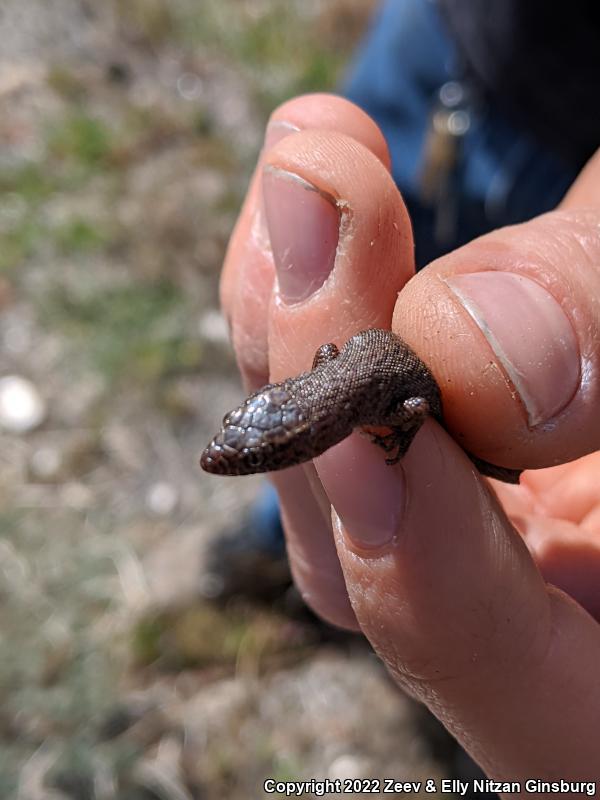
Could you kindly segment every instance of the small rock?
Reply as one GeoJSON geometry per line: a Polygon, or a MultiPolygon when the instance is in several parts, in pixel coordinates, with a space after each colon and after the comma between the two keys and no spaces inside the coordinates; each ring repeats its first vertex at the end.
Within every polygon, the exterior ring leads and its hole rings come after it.
{"type": "Polygon", "coordinates": [[[91,489],[82,483],[76,482],[69,482],[62,487],[61,494],[62,503],[66,506],[74,509],[82,511],[86,510],[92,506],[94,501],[94,495],[91,489]]]}
{"type": "Polygon", "coordinates": [[[30,460],[30,473],[32,478],[38,481],[51,482],[56,480],[62,471],[63,461],[62,455],[58,449],[53,447],[47,447],[42,447],[34,451],[30,460]]]}
{"type": "Polygon", "coordinates": [[[368,763],[366,759],[349,754],[344,754],[335,759],[330,765],[329,770],[328,777],[332,779],[349,780],[356,780],[364,778],[368,772],[368,763]]]}
{"type": "Polygon", "coordinates": [[[47,409],[44,401],[35,385],[27,379],[17,375],[9,375],[0,379],[0,426],[11,433],[26,433],[38,427],[46,417],[47,409]]]}
{"type": "MultiPolygon", "coordinates": [[[[26,354],[31,347],[32,341],[32,327],[29,321],[22,318],[23,316],[12,315],[10,319],[7,314],[3,323],[2,337],[4,349],[13,356],[22,356],[26,354]]],[[[2,284],[0,280],[0,309],[5,304],[2,299],[2,284]]]]}
{"type": "Polygon", "coordinates": [[[98,450],[97,437],[93,430],[61,430],[44,432],[36,437],[37,446],[32,451],[29,458],[28,471],[30,480],[35,483],[62,483],[72,479],[80,480],[92,468],[98,457],[98,450]]]}
{"type": "Polygon", "coordinates": [[[201,543],[203,539],[203,533],[196,525],[186,529],[179,529],[176,535],[166,536],[148,552],[143,562],[144,575],[147,582],[150,600],[158,607],[174,606],[188,601],[198,595],[198,582],[201,571],[202,558],[201,543]]]}
{"type": "Polygon", "coordinates": [[[179,95],[184,99],[190,101],[198,100],[202,95],[204,91],[204,85],[202,80],[197,74],[190,72],[184,72],[177,78],[176,85],[179,95]]]}
{"type": "Polygon", "coordinates": [[[151,512],[160,516],[167,516],[173,512],[178,504],[179,498],[177,491],[171,484],[164,482],[157,482],[150,486],[146,494],[146,505],[151,512]]]}
{"type": "Polygon", "coordinates": [[[199,332],[204,339],[211,342],[220,343],[227,343],[229,340],[229,333],[226,320],[221,313],[213,309],[206,312],[201,318],[199,322],[199,332]]]}

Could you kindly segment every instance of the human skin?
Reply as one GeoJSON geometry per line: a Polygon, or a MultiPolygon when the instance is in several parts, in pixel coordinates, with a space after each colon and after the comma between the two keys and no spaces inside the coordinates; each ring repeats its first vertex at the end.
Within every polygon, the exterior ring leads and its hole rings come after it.
{"type": "Polygon", "coordinates": [[[600,579],[600,155],[594,156],[557,210],[524,224],[495,231],[436,261],[414,276],[412,237],[407,211],[389,173],[389,156],[383,136],[372,120],[349,102],[325,94],[296,98],[274,111],[251,185],[229,247],[221,281],[221,300],[247,390],[307,370],[317,347],[328,340],[339,344],[366,327],[390,328],[403,337],[428,365],[440,385],[448,433],[431,420],[424,425],[402,463],[390,468],[381,450],[356,433],[311,463],[272,475],[280,497],[291,569],[302,595],[315,611],[335,625],[363,632],[400,686],[427,704],[490,776],[499,780],[600,778],[597,720],[600,714],[600,579]],[[525,470],[518,487],[481,478],[457,442],[486,461],[525,470]]]}

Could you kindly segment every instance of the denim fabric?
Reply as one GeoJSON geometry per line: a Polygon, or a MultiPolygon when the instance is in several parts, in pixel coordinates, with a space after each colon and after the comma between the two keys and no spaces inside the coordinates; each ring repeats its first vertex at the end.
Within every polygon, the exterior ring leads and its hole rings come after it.
{"type": "Polygon", "coordinates": [[[284,536],[279,509],[278,497],[276,491],[269,481],[265,481],[258,498],[250,511],[250,529],[252,533],[251,539],[248,543],[249,548],[254,548],[262,552],[269,553],[275,556],[283,556],[285,549],[284,536]]]}
{"type": "Polygon", "coordinates": [[[445,82],[461,79],[459,58],[447,34],[435,4],[429,0],[385,0],[375,15],[369,31],[355,58],[341,92],[370,114],[382,129],[391,151],[393,176],[403,195],[413,222],[418,266],[423,266],[431,260],[492,229],[526,220],[555,207],[576,176],[576,170],[524,130],[518,130],[494,108],[474,105],[471,109],[471,125],[463,140],[459,163],[452,177],[452,195],[457,207],[457,219],[453,235],[444,241],[436,241],[433,233],[435,212],[419,200],[419,177],[428,122],[440,88],[445,82]]]}

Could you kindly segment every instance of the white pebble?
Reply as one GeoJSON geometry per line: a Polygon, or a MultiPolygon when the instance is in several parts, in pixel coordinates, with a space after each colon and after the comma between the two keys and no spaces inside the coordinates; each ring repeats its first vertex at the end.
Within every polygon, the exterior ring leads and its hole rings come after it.
{"type": "Polygon", "coordinates": [[[61,500],[65,506],[81,511],[89,509],[92,505],[94,501],[94,495],[90,488],[79,482],[71,482],[64,485],[61,491],[61,500]]]}
{"type": "Polygon", "coordinates": [[[329,779],[354,780],[364,778],[368,770],[368,765],[365,759],[349,754],[343,754],[335,759],[331,764],[329,768],[328,775],[329,779]]]}
{"type": "Polygon", "coordinates": [[[53,447],[41,447],[32,453],[30,464],[31,470],[34,477],[43,480],[48,480],[57,476],[61,469],[63,462],[60,451],[53,447]]]}
{"type": "Polygon", "coordinates": [[[226,343],[229,338],[229,332],[226,320],[222,314],[215,310],[209,310],[200,318],[199,325],[199,333],[208,341],[218,343],[226,343]]]}
{"type": "Polygon", "coordinates": [[[178,495],[173,486],[165,482],[157,482],[149,487],[146,496],[146,504],[150,511],[161,516],[166,516],[173,512],[178,502],[178,495]]]}
{"type": "Polygon", "coordinates": [[[0,379],[0,426],[11,433],[26,433],[38,427],[44,420],[46,416],[46,405],[35,385],[30,381],[18,375],[9,375],[0,379]]]}
{"type": "Polygon", "coordinates": [[[190,72],[184,72],[177,79],[176,86],[178,92],[183,99],[190,101],[197,100],[202,96],[204,89],[203,82],[199,76],[190,72]]]}

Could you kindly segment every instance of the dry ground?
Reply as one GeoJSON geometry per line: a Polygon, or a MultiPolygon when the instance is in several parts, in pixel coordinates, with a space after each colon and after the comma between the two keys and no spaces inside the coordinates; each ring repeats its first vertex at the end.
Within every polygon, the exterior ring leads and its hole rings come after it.
{"type": "Polygon", "coordinates": [[[257,490],[258,481],[222,482],[201,477],[196,456],[214,425],[214,408],[230,408],[241,395],[223,324],[217,310],[217,281],[223,253],[271,108],[294,93],[333,87],[365,22],[365,5],[357,0],[104,0],[3,0],[0,18],[0,376],[25,376],[43,406],[41,423],[31,431],[0,430],[0,797],[24,800],[177,800],[258,797],[263,778],[392,776],[407,779],[440,775],[430,744],[417,729],[414,709],[393,687],[368,649],[357,641],[332,638],[304,614],[286,615],[284,604],[256,606],[241,599],[224,607],[212,604],[202,561],[212,539],[244,514],[257,490]]]}

